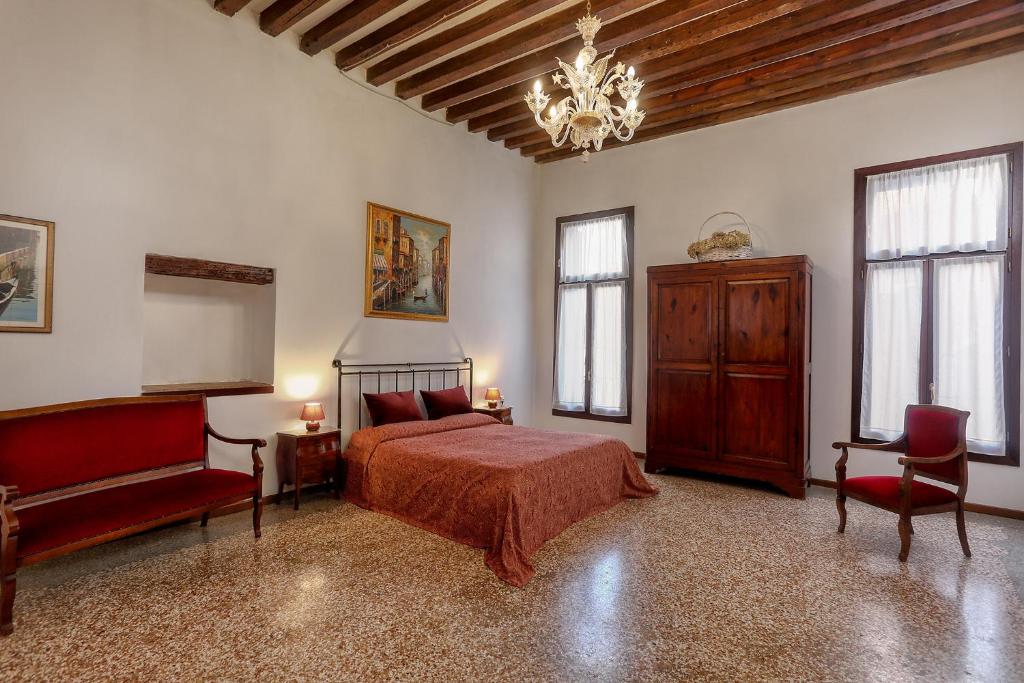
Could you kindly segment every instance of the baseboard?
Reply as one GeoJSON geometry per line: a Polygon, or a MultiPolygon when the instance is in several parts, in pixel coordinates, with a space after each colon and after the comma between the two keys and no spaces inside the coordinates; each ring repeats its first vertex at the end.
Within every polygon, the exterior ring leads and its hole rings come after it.
{"type": "MultiPolygon", "coordinates": [[[[242,501],[211,511],[210,517],[213,518],[241,512],[252,508],[252,500],[242,501]]],[[[310,486],[304,486],[302,490],[303,495],[310,493],[330,490],[331,484],[318,484],[310,486]]],[[[277,503],[279,499],[278,494],[274,493],[263,496],[262,501],[264,505],[277,503]]],[[[281,495],[281,500],[291,500],[292,494],[290,490],[281,495]]]]}
{"type": "MultiPolygon", "coordinates": [[[[1020,520],[1024,520],[1024,510],[1019,510],[968,502],[965,502],[964,507],[966,511],[993,516],[1020,520]]],[[[812,478],[808,481],[813,485],[834,489],[836,488],[836,481],[812,478]]]]}

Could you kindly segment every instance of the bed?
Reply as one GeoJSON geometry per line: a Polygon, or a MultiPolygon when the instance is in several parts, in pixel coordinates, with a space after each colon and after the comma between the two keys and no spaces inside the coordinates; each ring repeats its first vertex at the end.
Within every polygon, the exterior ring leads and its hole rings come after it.
{"type": "MultiPolygon", "coordinates": [[[[576,522],[603,511],[624,500],[652,496],[658,492],[641,474],[632,451],[621,440],[599,435],[560,432],[505,425],[486,415],[471,413],[442,418],[358,428],[345,451],[346,500],[464,544],[485,549],[485,564],[502,580],[521,588],[535,575],[530,559],[544,543],[576,522]]],[[[358,374],[362,391],[365,376],[373,382],[374,372],[348,366],[351,374],[358,374]]],[[[389,365],[382,373],[404,372],[389,365]]],[[[403,364],[410,375],[417,364],[403,364]]],[[[423,368],[414,370],[421,378],[428,374],[423,368]]],[[[345,371],[339,367],[339,385],[345,371]]]]}

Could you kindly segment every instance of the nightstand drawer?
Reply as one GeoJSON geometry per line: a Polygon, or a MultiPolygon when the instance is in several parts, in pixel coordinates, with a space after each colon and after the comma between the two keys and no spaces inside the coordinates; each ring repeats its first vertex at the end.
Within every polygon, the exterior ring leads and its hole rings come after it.
{"type": "Polygon", "coordinates": [[[340,476],[339,460],[341,456],[341,435],[337,428],[329,428],[321,432],[295,431],[278,433],[278,472],[279,476],[278,503],[284,494],[284,486],[288,484],[294,485],[295,508],[298,509],[300,489],[305,485],[312,484],[333,483],[336,496],[340,494],[343,483],[340,476]]]}

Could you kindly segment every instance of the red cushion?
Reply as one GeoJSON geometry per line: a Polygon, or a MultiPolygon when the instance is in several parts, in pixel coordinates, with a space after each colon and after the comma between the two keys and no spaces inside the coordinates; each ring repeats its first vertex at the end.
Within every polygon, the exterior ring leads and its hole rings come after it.
{"type": "MultiPolygon", "coordinates": [[[[906,419],[906,430],[908,441],[907,454],[912,457],[937,457],[948,453],[956,448],[959,442],[959,419],[956,414],[932,409],[927,406],[912,406],[908,411],[906,419]]],[[[957,459],[937,464],[916,465],[916,469],[927,474],[934,474],[957,483],[960,481],[960,460],[957,459]]]]}
{"type": "Polygon", "coordinates": [[[373,426],[379,426],[391,423],[423,420],[423,416],[415,399],[414,392],[411,391],[382,393],[375,394],[365,393],[363,395],[373,426]]]}
{"type": "Polygon", "coordinates": [[[449,389],[434,391],[421,390],[420,392],[428,415],[428,419],[433,420],[459,414],[472,413],[473,409],[464,387],[457,386],[449,389]]]}
{"type": "Polygon", "coordinates": [[[226,503],[253,497],[257,480],[251,475],[230,470],[208,469],[192,471],[155,480],[121,486],[16,510],[20,528],[17,556],[22,557],[148,521],[222,501],[226,503]]]}
{"type": "Polygon", "coordinates": [[[177,464],[204,460],[204,434],[205,412],[202,397],[164,402],[134,403],[80,408],[53,413],[0,420],[0,485],[17,485],[22,496],[77,484],[177,464]]]}
{"type": "MultiPolygon", "coordinates": [[[[844,491],[850,494],[856,494],[890,507],[898,507],[900,503],[899,486],[901,477],[891,476],[862,476],[845,480],[844,491]]],[[[917,508],[943,504],[957,501],[957,496],[953,491],[934,485],[919,481],[915,479],[912,483],[911,492],[911,508],[917,508]]]]}

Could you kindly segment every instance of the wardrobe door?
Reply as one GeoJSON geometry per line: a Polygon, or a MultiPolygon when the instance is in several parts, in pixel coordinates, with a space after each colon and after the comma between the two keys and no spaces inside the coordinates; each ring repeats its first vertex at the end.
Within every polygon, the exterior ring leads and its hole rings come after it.
{"type": "Polygon", "coordinates": [[[796,457],[793,438],[796,414],[793,409],[797,382],[794,376],[799,340],[794,337],[795,308],[797,304],[796,275],[790,272],[724,275],[719,279],[719,295],[721,300],[719,361],[720,369],[719,419],[720,455],[721,461],[772,469],[792,469],[796,457]]]}
{"type": "Polygon", "coordinates": [[[691,458],[712,459],[717,447],[717,437],[715,408],[717,393],[717,360],[716,337],[718,325],[718,290],[715,276],[653,278],[648,287],[650,320],[649,341],[648,410],[648,450],[653,453],[659,464],[670,464],[673,459],[691,458]]]}

